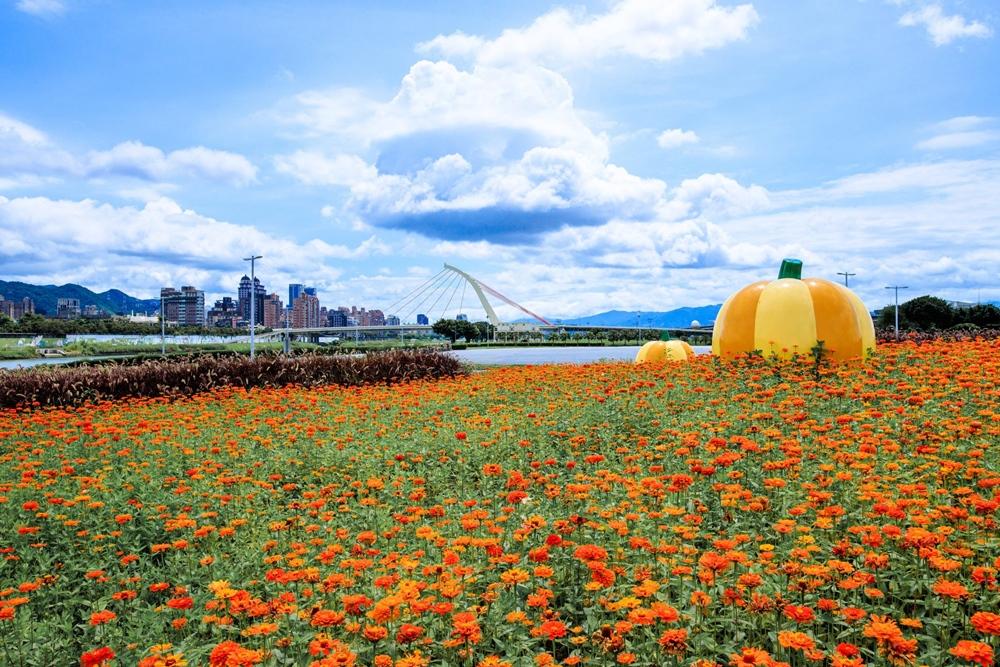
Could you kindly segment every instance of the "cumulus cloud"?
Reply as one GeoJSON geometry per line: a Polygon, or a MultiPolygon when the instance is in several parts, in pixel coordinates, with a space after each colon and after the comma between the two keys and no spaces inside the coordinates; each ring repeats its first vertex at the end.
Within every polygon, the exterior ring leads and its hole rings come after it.
{"type": "Polygon", "coordinates": [[[6,277],[33,282],[73,281],[97,288],[124,287],[138,294],[154,294],[162,284],[195,284],[211,292],[231,293],[243,269],[240,258],[261,250],[266,259],[258,271],[275,284],[286,284],[307,275],[321,285],[334,283],[340,274],[327,263],[387,253],[389,248],[375,235],[352,248],[316,239],[300,243],[260,231],[254,227],[225,222],[185,209],[169,198],[161,198],[139,207],[112,205],[91,200],[55,200],[44,197],[0,198],[0,260],[6,277]]]}
{"type": "Polygon", "coordinates": [[[257,168],[245,157],[235,153],[198,146],[167,152],[134,140],[120,143],[108,150],[94,151],[81,155],[75,155],[61,148],[44,133],[28,124],[0,113],[0,188],[6,182],[9,187],[26,187],[65,178],[79,178],[84,179],[114,177],[164,183],[176,179],[201,179],[237,186],[245,186],[256,181],[257,168]]]}
{"type": "Polygon", "coordinates": [[[202,178],[238,186],[248,185],[256,180],[256,167],[244,156],[234,153],[206,148],[201,146],[177,150],[167,153],[158,148],[144,145],[136,140],[121,143],[106,151],[93,151],[88,154],[86,162],[86,172],[88,176],[121,175],[152,181],[164,181],[180,177],[202,178]]]}
{"type": "Polygon", "coordinates": [[[66,9],[65,3],[60,0],[17,0],[15,7],[20,11],[40,17],[47,18],[62,15],[66,9]]]}
{"type": "Polygon", "coordinates": [[[591,14],[559,8],[539,17],[527,27],[504,30],[495,40],[460,32],[438,36],[417,46],[418,53],[440,54],[448,58],[470,58],[481,64],[500,65],[515,63],[531,63],[557,67],[572,67],[615,56],[626,56],[656,61],[668,61],[690,54],[697,54],[743,39],[760,18],[751,4],[724,6],[713,0],[618,0],[604,14],[591,14]]]}
{"type": "Polygon", "coordinates": [[[69,153],[56,147],[43,132],[21,121],[0,113],[0,189],[6,183],[8,188],[40,184],[53,177],[77,173],[81,168],[76,158],[69,153]]]}
{"type": "MultiPolygon", "coordinates": [[[[316,151],[299,150],[290,155],[278,156],[275,160],[275,166],[278,172],[292,175],[304,183],[310,185],[322,185],[349,186],[374,179],[377,175],[377,170],[360,157],[355,155],[339,154],[330,156],[316,151]]],[[[332,208],[324,207],[323,216],[332,217],[332,208]]]]}
{"type": "Polygon", "coordinates": [[[667,149],[671,149],[698,143],[701,139],[694,131],[678,129],[668,129],[659,134],[657,138],[657,144],[662,148],[667,149]]]}
{"type": "Polygon", "coordinates": [[[572,145],[582,151],[604,155],[607,151],[607,139],[589,130],[574,108],[572,88],[564,76],[540,67],[510,68],[479,67],[463,70],[448,62],[421,61],[414,64],[403,78],[395,95],[387,101],[376,100],[352,89],[303,92],[275,114],[279,121],[300,131],[306,138],[332,137],[341,145],[356,143],[360,150],[377,144],[388,160],[395,155],[413,160],[427,157],[427,151],[437,151],[436,158],[458,147],[472,151],[486,159],[498,158],[539,143],[572,145]]]}
{"type": "Polygon", "coordinates": [[[610,161],[608,136],[592,131],[575,107],[570,84],[559,74],[538,66],[496,67],[476,66],[466,72],[449,63],[421,61],[412,67],[393,97],[384,102],[360,96],[354,90],[304,93],[283,113],[286,121],[340,145],[356,141],[358,150],[374,155],[369,161],[356,153],[302,150],[275,158],[277,169],[309,185],[346,187],[350,193],[348,210],[370,223],[451,241],[490,241],[516,245],[563,227],[594,227],[614,219],[638,221],[672,221],[705,213],[726,214],[767,198],[762,187],[745,187],[720,175],[707,175],[684,183],[673,192],[660,179],[639,177],[610,161]]]}
{"type": "Polygon", "coordinates": [[[986,38],[992,36],[993,32],[989,26],[977,20],[968,20],[960,14],[947,15],[939,4],[933,3],[923,5],[905,13],[899,20],[900,25],[906,27],[923,27],[926,31],[928,36],[936,46],[944,46],[958,39],[970,37],[979,38],[986,38]]]}

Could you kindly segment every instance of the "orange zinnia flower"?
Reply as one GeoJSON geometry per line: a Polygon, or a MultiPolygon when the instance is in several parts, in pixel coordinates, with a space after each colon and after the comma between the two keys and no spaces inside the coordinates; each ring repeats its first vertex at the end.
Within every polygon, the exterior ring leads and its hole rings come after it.
{"type": "Polygon", "coordinates": [[[977,631],[985,634],[1000,635],[1000,614],[980,611],[973,614],[971,618],[971,624],[977,631]]]}
{"type": "Polygon", "coordinates": [[[988,645],[980,642],[965,640],[960,640],[957,645],[949,650],[949,653],[961,659],[981,665],[983,667],[992,667],[994,654],[992,648],[988,645]]]}

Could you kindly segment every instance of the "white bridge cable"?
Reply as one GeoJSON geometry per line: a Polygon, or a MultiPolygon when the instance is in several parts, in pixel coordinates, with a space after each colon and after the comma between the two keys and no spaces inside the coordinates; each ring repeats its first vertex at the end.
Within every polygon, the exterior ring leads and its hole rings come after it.
{"type": "MultiPolygon", "coordinates": [[[[444,295],[448,288],[452,287],[453,282],[456,289],[459,282],[455,281],[451,281],[440,290],[438,296],[428,309],[429,313],[433,312],[434,308],[444,295]]],[[[456,275],[455,278],[461,281],[461,277],[456,275]]],[[[442,318],[439,319],[444,319],[442,312],[442,318]]]]}
{"type": "Polygon", "coordinates": [[[410,301],[415,304],[407,315],[408,317],[416,313],[421,313],[432,314],[425,306],[432,297],[443,289],[453,281],[453,276],[443,275],[430,285],[410,301]],[[419,301],[415,301],[417,297],[421,297],[419,301]]]}
{"type": "MultiPolygon", "coordinates": [[[[459,285],[456,284],[449,297],[449,299],[444,308],[443,313],[445,319],[449,309],[454,297],[458,290],[459,285]]],[[[461,309],[459,309],[459,313],[461,313],[461,309]]],[[[464,286],[463,288],[463,294],[464,292],[464,286]]],[[[462,281],[463,283],[466,281],[462,281]]]]}
{"type": "Polygon", "coordinates": [[[423,285],[421,290],[412,296],[403,304],[399,308],[402,318],[410,319],[416,313],[420,313],[422,305],[426,302],[426,298],[450,280],[450,277],[445,273],[439,273],[434,279],[423,285]],[[409,307],[408,311],[404,310],[409,307]]]}
{"type": "Polygon", "coordinates": [[[394,314],[395,310],[400,309],[417,293],[426,288],[432,283],[437,281],[448,270],[444,269],[431,278],[419,285],[410,292],[396,301],[388,307],[385,314],[394,314]]]}

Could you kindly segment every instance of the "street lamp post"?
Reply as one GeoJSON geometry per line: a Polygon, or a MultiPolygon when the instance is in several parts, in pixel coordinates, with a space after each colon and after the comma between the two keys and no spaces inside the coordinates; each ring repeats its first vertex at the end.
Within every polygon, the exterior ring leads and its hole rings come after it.
{"type": "Polygon", "coordinates": [[[161,335],[161,356],[165,356],[165,306],[164,308],[165,300],[163,295],[161,292],[160,303],[161,335]]]}
{"type": "Polygon", "coordinates": [[[176,296],[164,297],[161,291],[160,302],[161,336],[161,356],[165,356],[165,324],[166,320],[165,315],[165,301],[180,298],[176,296]]]}
{"type": "Polygon", "coordinates": [[[893,286],[886,286],[885,289],[890,289],[894,290],[895,296],[895,304],[894,308],[895,322],[895,340],[899,342],[899,310],[898,293],[900,289],[908,289],[908,286],[901,286],[895,285],[893,286]]]}
{"type": "Polygon", "coordinates": [[[837,275],[841,275],[844,276],[844,283],[845,287],[848,287],[848,279],[850,276],[854,276],[858,274],[855,273],[845,272],[837,272],[837,275]]]}
{"type": "Polygon", "coordinates": [[[255,323],[256,314],[255,309],[256,295],[255,272],[255,261],[262,258],[262,256],[251,255],[249,258],[243,258],[243,261],[251,261],[250,292],[250,359],[253,360],[255,356],[255,323]]]}
{"type": "Polygon", "coordinates": [[[285,355],[289,355],[291,348],[291,341],[289,329],[290,329],[290,323],[292,312],[292,308],[290,304],[286,309],[285,320],[285,328],[286,330],[283,343],[283,351],[285,355]]]}

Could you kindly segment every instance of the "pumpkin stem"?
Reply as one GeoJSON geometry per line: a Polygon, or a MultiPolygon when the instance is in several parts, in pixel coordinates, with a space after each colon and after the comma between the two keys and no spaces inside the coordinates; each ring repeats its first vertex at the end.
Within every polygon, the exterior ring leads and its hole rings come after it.
{"type": "Polygon", "coordinates": [[[659,339],[661,341],[667,341],[671,340],[671,337],[669,333],[665,328],[661,333],[659,339]]]}
{"type": "Polygon", "coordinates": [[[798,259],[787,258],[782,261],[778,277],[780,279],[786,278],[801,279],[802,267],[802,261],[798,259]]]}

